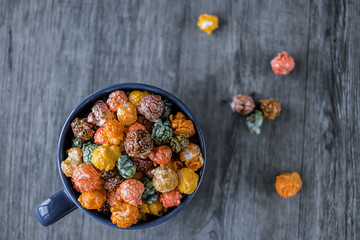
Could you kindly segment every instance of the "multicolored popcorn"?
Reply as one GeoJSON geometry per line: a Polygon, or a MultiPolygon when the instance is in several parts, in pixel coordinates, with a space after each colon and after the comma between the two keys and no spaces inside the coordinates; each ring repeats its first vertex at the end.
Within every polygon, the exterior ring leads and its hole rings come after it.
{"type": "Polygon", "coordinates": [[[62,161],[61,168],[66,177],[70,177],[75,190],[81,193],[78,200],[84,208],[88,209],[105,218],[111,218],[112,222],[119,227],[126,228],[140,221],[148,221],[161,216],[171,207],[175,207],[181,204],[182,194],[190,194],[195,191],[199,177],[195,171],[203,165],[204,160],[201,153],[200,147],[196,144],[195,127],[192,121],[186,118],[183,113],[176,111],[175,117],[172,111],[177,109],[170,100],[146,91],[133,91],[127,96],[128,92],[118,90],[111,93],[108,98],[97,101],[86,118],[75,118],[71,124],[74,135],[70,139],[72,148],[67,149],[68,157],[62,161]]]}

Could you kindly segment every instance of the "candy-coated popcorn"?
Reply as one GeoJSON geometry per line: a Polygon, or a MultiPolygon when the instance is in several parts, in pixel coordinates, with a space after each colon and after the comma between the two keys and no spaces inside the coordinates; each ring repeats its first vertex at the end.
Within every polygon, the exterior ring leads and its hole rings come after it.
{"type": "Polygon", "coordinates": [[[88,122],[96,125],[99,127],[103,127],[106,122],[111,120],[115,118],[115,116],[113,112],[111,112],[111,111],[106,103],[102,101],[99,101],[95,103],[91,110],[92,112],[88,115],[87,120],[88,122]]]}
{"type": "Polygon", "coordinates": [[[194,171],[196,171],[203,166],[204,162],[203,156],[202,155],[201,150],[199,146],[193,143],[189,143],[188,147],[187,147],[180,151],[180,160],[183,162],[185,162],[185,165],[189,168],[194,171]]]}
{"type": "Polygon", "coordinates": [[[155,188],[158,192],[164,193],[173,190],[177,187],[178,183],[178,176],[174,170],[165,165],[161,165],[153,170],[152,171],[153,176],[152,183],[155,188]]]}
{"type": "Polygon", "coordinates": [[[145,118],[152,122],[154,122],[158,119],[159,119],[162,114],[164,110],[164,104],[162,100],[160,95],[148,95],[144,97],[143,97],[140,103],[140,107],[138,109],[139,113],[140,113],[145,116],[145,118]]]}
{"type": "Polygon", "coordinates": [[[164,193],[160,195],[160,200],[165,208],[173,207],[178,206],[180,205],[182,196],[179,191],[179,190],[176,189],[169,192],[165,193],[164,193]]]}
{"type": "Polygon", "coordinates": [[[96,132],[94,136],[94,142],[97,144],[104,144],[119,145],[122,140],[123,142],[124,138],[124,127],[122,123],[121,123],[115,119],[114,119],[105,123],[104,127],[99,128],[96,132]]]}
{"type": "Polygon", "coordinates": [[[152,149],[150,154],[149,157],[154,163],[155,167],[158,164],[168,164],[171,159],[172,154],[172,150],[166,145],[165,145],[152,149]]]}
{"type": "Polygon", "coordinates": [[[99,146],[96,144],[91,143],[91,141],[84,143],[82,148],[83,156],[83,160],[84,162],[92,165],[91,161],[92,155],[92,151],[94,150],[99,146]]]}
{"type": "Polygon", "coordinates": [[[152,130],[152,137],[157,145],[165,144],[169,143],[173,135],[173,131],[170,126],[170,122],[169,121],[165,121],[163,124],[160,119],[155,122],[155,123],[152,130]]]}
{"type": "Polygon", "coordinates": [[[257,110],[256,110],[250,114],[246,117],[246,120],[247,126],[250,132],[253,133],[260,134],[261,130],[261,128],[263,121],[263,115],[261,111],[257,110]]]}
{"type": "Polygon", "coordinates": [[[181,168],[177,173],[179,178],[179,182],[177,187],[181,193],[188,194],[190,194],[194,192],[198,184],[199,176],[192,170],[188,168],[181,168]]]}
{"type": "Polygon", "coordinates": [[[146,91],[142,91],[136,90],[134,91],[132,91],[129,95],[129,102],[132,103],[135,107],[139,107],[140,106],[140,102],[142,99],[144,97],[150,94],[146,91]]]}
{"type": "Polygon", "coordinates": [[[114,145],[110,145],[106,144],[102,145],[95,149],[92,153],[92,157],[91,161],[94,166],[99,169],[102,170],[108,171],[114,168],[116,164],[118,158],[120,157],[121,153],[120,147],[114,145]]]}
{"type": "Polygon", "coordinates": [[[125,202],[115,201],[114,206],[110,208],[111,214],[112,212],[111,219],[113,224],[117,224],[118,227],[125,228],[129,227],[134,224],[136,224],[139,218],[139,211],[138,207],[132,205],[125,202]]]}
{"type": "Polygon", "coordinates": [[[189,121],[184,114],[180,112],[178,112],[174,117],[171,113],[170,118],[170,120],[172,124],[172,128],[173,128],[175,134],[183,134],[190,138],[192,136],[196,133],[196,131],[193,123],[190,119],[189,121]]]}
{"type": "Polygon", "coordinates": [[[302,186],[302,182],[301,178],[298,173],[294,172],[292,173],[283,173],[276,177],[276,181],[275,186],[277,192],[281,197],[288,198],[296,195],[296,193],[300,190],[302,186]]]}
{"type": "Polygon", "coordinates": [[[216,29],[218,28],[218,17],[214,15],[204,14],[203,14],[199,16],[198,22],[197,24],[200,29],[205,32],[209,35],[216,29]]]}
{"type": "Polygon", "coordinates": [[[104,179],[104,187],[107,191],[112,192],[116,191],[116,190],[124,180],[120,175],[116,175],[116,176],[110,178],[104,179]]]}
{"type": "Polygon", "coordinates": [[[68,154],[68,156],[65,160],[61,162],[61,168],[64,174],[68,177],[72,177],[74,169],[83,162],[82,161],[83,154],[80,148],[76,147],[74,147],[69,149],[68,149],[66,153],[68,154]]]}
{"type": "Polygon", "coordinates": [[[263,100],[260,100],[260,109],[262,110],[263,114],[266,119],[273,120],[278,116],[280,115],[281,107],[280,103],[279,102],[274,100],[275,99],[267,99],[263,100]]]}
{"type": "Polygon", "coordinates": [[[172,160],[166,165],[168,166],[176,172],[177,172],[184,167],[184,163],[178,160],[172,160]]]}
{"type": "Polygon", "coordinates": [[[162,216],[167,210],[160,201],[159,198],[151,204],[148,204],[145,202],[144,201],[140,209],[140,212],[145,215],[148,214],[154,215],[157,216],[162,216]]]}
{"type": "Polygon", "coordinates": [[[288,55],[286,51],[282,51],[284,52],[278,53],[278,54],[275,58],[271,60],[271,66],[274,73],[278,75],[286,75],[292,71],[295,66],[295,64],[294,59],[290,56],[288,55]]]}
{"type": "Polygon", "coordinates": [[[122,201],[121,197],[116,193],[116,191],[112,192],[108,192],[107,195],[107,202],[111,207],[114,206],[114,202],[117,201],[122,201]]]}
{"type": "Polygon", "coordinates": [[[120,122],[127,126],[129,126],[133,124],[137,121],[137,111],[135,106],[129,102],[128,101],[127,103],[120,105],[117,110],[117,117],[120,122]]]}
{"type": "Polygon", "coordinates": [[[140,181],[133,179],[128,179],[121,183],[119,187],[118,187],[116,191],[119,196],[126,202],[135,206],[141,206],[142,203],[141,198],[143,193],[145,189],[144,184],[140,181]]]}
{"type": "Polygon", "coordinates": [[[112,92],[109,96],[106,103],[107,103],[111,111],[116,112],[118,108],[121,104],[124,104],[129,101],[128,100],[127,96],[123,91],[119,90],[112,92]]]}
{"type": "Polygon", "coordinates": [[[93,167],[89,164],[85,163],[81,163],[81,164],[77,166],[73,172],[72,181],[74,187],[76,191],[81,192],[85,192],[93,190],[101,187],[103,183],[103,180],[102,180],[99,172],[93,167]]]}
{"type": "Polygon", "coordinates": [[[158,196],[158,195],[151,181],[147,178],[143,178],[142,181],[145,187],[145,189],[142,195],[142,200],[146,201],[146,203],[150,204],[157,200],[158,196]]]}
{"type": "Polygon", "coordinates": [[[75,137],[83,141],[87,141],[91,139],[94,135],[95,131],[92,124],[88,123],[86,118],[82,118],[82,119],[79,118],[75,118],[71,123],[72,130],[74,134],[75,137]]]}
{"type": "Polygon", "coordinates": [[[144,178],[144,173],[140,171],[138,171],[134,174],[133,179],[140,180],[144,178]]]}
{"type": "Polygon", "coordinates": [[[127,179],[132,178],[134,175],[136,171],[136,166],[132,161],[128,155],[121,155],[118,159],[117,163],[116,165],[119,170],[121,176],[127,179]]]}
{"type": "Polygon", "coordinates": [[[145,127],[147,132],[150,133],[152,132],[152,130],[154,123],[149,121],[150,120],[147,120],[144,116],[140,115],[139,117],[138,115],[137,122],[141,124],[145,127]]]}
{"type": "Polygon", "coordinates": [[[150,134],[146,131],[142,129],[138,129],[128,133],[127,138],[126,136],[124,144],[126,152],[130,157],[145,159],[148,157],[153,147],[153,143],[150,134]]]}
{"type": "Polygon", "coordinates": [[[132,158],[132,160],[140,171],[142,171],[148,178],[152,178],[152,176],[151,172],[153,168],[153,162],[149,159],[132,158]]]}
{"type": "Polygon", "coordinates": [[[76,138],[73,138],[72,141],[72,147],[75,147],[82,148],[83,143],[80,139],[76,138]]]}
{"type": "Polygon", "coordinates": [[[164,103],[164,110],[160,118],[164,121],[168,120],[169,116],[170,116],[171,112],[172,103],[168,100],[167,99],[163,101],[164,103]]]}
{"type": "Polygon", "coordinates": [[[90,191],[84,192],[79,196],[78,200],[84,208],[89,209],[97,209],[101,208],[103,204],[107,199],[106,195],[106,191],[103,189],[95,189],[90,191]]]}
{"type": "Polygon", "coordinates": [[[233,112],[236,112],[243,115],[246,115],[250,113],[254,110],[255,106],[255,104],[251,96],[240,94],[239,94],[235,96],[234,97],[230,105],[232,109],[233,112]]]}
{"type": "Polygon", "coordinates": [[[180,134],[175,136],[171,139],[170,144],[169,144],[172,150],[173,151],[177,153],[178,153],[183,149],[187,147],[189,143],[189,139],[186,135],[180,134]]]}
{"type": "Polygon", "coordinates": [[[128,132],[129,132],[133,131],[137,129],[141,129],[146,130],[146,128],[141,124],[137,122],[133,124],[128,128],[128,132]]]}

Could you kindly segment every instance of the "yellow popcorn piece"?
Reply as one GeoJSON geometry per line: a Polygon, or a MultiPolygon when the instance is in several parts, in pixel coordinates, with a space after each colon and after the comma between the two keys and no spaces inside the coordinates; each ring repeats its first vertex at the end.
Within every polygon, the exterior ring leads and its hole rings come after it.
{"type": "Polygon", "coordinates": [[[200,29],[205,32],[209,35],[216,29],[218,28],[218,17],[214,15],[204,14],[203,14],[199,16],[198,24],[197,24],[200,29]]]}
{"type": "Polygon", "coordinates": [[[92,157],[91,161],[94,166],[99,169],[107,171],[112,170],[115,166],[118,159],[121,155],[121,152],[120,147],[113,145],[104,144],[95,149],[92,153],[92,157]]]}

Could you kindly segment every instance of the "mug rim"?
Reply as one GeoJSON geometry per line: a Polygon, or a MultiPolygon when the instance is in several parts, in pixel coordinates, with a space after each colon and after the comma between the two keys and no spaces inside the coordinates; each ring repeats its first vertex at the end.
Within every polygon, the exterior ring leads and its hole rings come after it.
{"type": "Polygon", "coordinates": [[[61,180],[67,194],[77,207],[83,211],[87,215],[98,222],[113,228],[131,230],[143,229],[153,227],[169,220],[182,210],[186,206],[187,206],[192,199],[194,197],[200,186],[205,172],[206,160],[206,149],[205,140],[199,124],[192,112],[189,109],[183,102],[172,94],[160,88],[150,85],[139,83],[119,83],[121,84],[116,84],[97,90],[86,97],[78,104],[75,107],[68,116],[62,128],[58,142],[57,155],[57,164],[61,180]],[[61,166],[62,158],[64,151],[66,133],[72,120],[77,117],[81,109],[96,101],[102,96],[108,94],[116,90],[144,90],[158,94],[170,100],[193,122],[197,132],[197,136],[204,160],[204,163],[199,176],[198,186],[192,194],[188,195],[186,199],[181,204],[164,215],[151,221],[140,224],[133,225],[128,228],[121,228],[111,222],[111,220],[105,221],[102,217],[95,214],[90,210],[83,208],[75,195],[75,191],[70,181],[69,184],[68,178],[62,173],[61,166]]]}

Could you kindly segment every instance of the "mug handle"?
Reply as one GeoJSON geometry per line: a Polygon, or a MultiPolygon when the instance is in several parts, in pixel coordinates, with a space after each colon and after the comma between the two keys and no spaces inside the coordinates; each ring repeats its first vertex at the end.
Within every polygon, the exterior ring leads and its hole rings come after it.
{"type": "Polygon", "coordinates": [[[63,217],[77,208],[77,207],[71,199],[68,194],[64,189],[62,189],[35,207],[34,212],[35,216],[40,223],[44,226],[48,226],[54,223],[63,217]]]}

